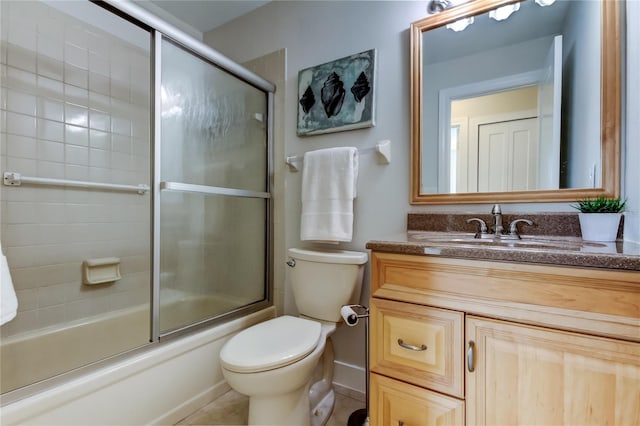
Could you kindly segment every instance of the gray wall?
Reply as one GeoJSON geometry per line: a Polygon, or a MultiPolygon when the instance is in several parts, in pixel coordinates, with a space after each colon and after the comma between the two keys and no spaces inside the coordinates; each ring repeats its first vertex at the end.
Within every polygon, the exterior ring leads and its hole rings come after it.
{"type": "MultiPolygon", "coordinates": [[[[392,163],[386,166],[377,164],[375,154],[361,156],[358,195],[355,204],[354,240],[341,246],[346,249],[363,250],[367,240],[380,239],[405,231],[407,212],[457,211],[462,212],[490,212],[490,205],[426,206],[410,206],[409,201],[409,24],[426,16],[426,2],[380,1],[327,2],[305,1],[288,2],[274,1],[237,20],[204,35],[204,42],[236,61],[243,62],[283,48],[287,50],[284,111],[276,111],[284,116],[283,139],[275,141],[287,155],[300,155],[309,150],[338,146],[372,147],[379,140],[390,139],[392,143],[392,163]],[[378,60],[376,126],[372,128],[301,138],[296,135],[297,93],[297,74],[299,70],[372,48],[377,48],[378,60]]],[[[365,381],[360,369],[347,366],[364,366],[364,333],[362,325],[354,328],[341,327],[334,337],[338,367],[336,381],[351,387],[363,389],[365,381]]],[[[284,181],[285,211],[284,218],[286,247],[305,246],[299,239],[300,191],[301,173],[286,172],[284,181]]],[[[629,232],[624,232],[628,240],[640,241],[638,229],[640,196],[636,184],[625,186],[632,210],[627,218],[629,232]]],[[[566,203],[503,205],[504,212],[561,211],[575,211],[566,203]]],[[[628,152],[637,155],[640,142],[640,132],[636,125],[627,136],[633,145],[628,147],[628,152]]],[[[628,167],[626,182],[640,182],[640,169],[628,167]]],[[[290,292],[285,290],[285,313],[296,313],[290,292]]],[[[640,97],[636,87],[628,96],[636,101],[634,121],[637,122],[637,101],[640,97]]],[[[361,301],[367,304],[369,284],[367,279],[361,301]]],[[[637,58],[638,52],[636,47],[630,54],[637,58]]]]}
{"type": "MultiPolygon", "coordinates": [[[[627,199],[627,204],[625,216],[625,227],[624,231],[625,241],[640,242],[640,168],[637,163],[640,158],[640,78],[629,78],[626,84],[626,88],[623,92],[626,103],[626,114],[622,117],[626,119],[626,129],[622,137],[626,142],[623,147],[623,155],[626,160],[623,163],[623,191],[627,199]]],[[[640,1],[630,1],[627,5],[627,12],[626,27],[627,31],[626,40],[626,76],[640,76],[640,27],[636,23],[640,21],[640,1]]]]}
{"type": "Polygon", "coordinates": [[[601,186],[600,147],[600,91],[590,89],[600,84],[600,59],[592,53],[600,47],[601,33],[599,29],[600,13],[597,2],[583,1],[572,2],[565,27],[563,42],[563,71],[562,124],[563,142],[567,144],[567,157],[571,159],[567,167],[566,187],[573,188],[601,186]],[[597,170],[594,179],[590,178],[593,164],[597,164],[597,170]]]}

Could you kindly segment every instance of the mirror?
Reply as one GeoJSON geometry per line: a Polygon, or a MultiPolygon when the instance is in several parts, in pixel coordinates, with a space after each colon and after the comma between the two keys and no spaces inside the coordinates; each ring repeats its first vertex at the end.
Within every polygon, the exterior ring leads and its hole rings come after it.
{"type": "Polygon", "coordinates": [[[560,0],[544,7],[531,0],[516,2],[509,0],[475,0],[448,9],[411,24],[411,204],[575,201],[580,198],[600,196],[619,196],[620,188],[620,1],[587,2],[560,0]],[[519,5],[519,10],[502,20],[490,17],[490,12],[506,5],[519,5]],[[474,22],[462,31],[454,31],[446,26],[472,17],[474,22]]]}

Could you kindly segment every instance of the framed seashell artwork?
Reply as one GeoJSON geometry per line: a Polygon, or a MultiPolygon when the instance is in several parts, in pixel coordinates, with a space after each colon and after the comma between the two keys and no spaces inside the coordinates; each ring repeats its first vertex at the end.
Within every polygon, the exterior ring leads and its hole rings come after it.
{"type": "Polygon", "coordinates": [[[376,50],[373,49],[301,70],[298,74],[298,106],[297,135],[302,136],[307,136],[375,126],[375,92],[376,70],[376,50]]]}

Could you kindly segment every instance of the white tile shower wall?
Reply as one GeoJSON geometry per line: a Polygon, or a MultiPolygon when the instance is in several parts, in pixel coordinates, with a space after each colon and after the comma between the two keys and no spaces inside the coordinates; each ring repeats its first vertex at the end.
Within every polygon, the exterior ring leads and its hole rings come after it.
{"type": "MultiPolygon", "coordinates": [[[[2,171],[13,171],[32,176],[124,184],[150,183],[150,54],[100,30],[94,29],[39,2],[2,2],[2,12],[0,138],[2,171]]],[[[2,337],[83,319],[87,317],[148,302],[150,279],[150,195],[47,187],[24,186],[17,188],[1,187],[0,210],[2,246],[8,259],[19,302],[19,312],[15,319],[2,327],[2,337]],[[81,263],[85,258],[120,257],[122,278],[114,284],[88,287],[81,283],[81,263]]]]}

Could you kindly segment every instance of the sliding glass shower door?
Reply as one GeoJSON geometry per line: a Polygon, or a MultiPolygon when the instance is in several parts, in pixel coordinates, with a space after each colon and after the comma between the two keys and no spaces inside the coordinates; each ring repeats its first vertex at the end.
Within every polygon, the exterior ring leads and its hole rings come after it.
{"type": "Polygon", "coordinates": [[[0,1],[0,166],[3,178],[0,190],[0,251],[6,256],[10,277],[1,281],[16,296],[17,304],[0,324],[0,393],[4,402],[16,400],[125,357],[129,354],[153,349],[162,336],[198,325],[211,325],[270,306],[270,138],[268,118],[272,106],[273,85],[128,2],[0,1]]]}
{"type": "Polygon", "coordinates": [[[159,333],[164,334],[267,299],[267,256],[269,195],[266,121],[267,115],[267,94],[164,38],[161,43],[160,114],[160,217],[159,230],[160,248],[159,275],[160,283],[159,306],[159,333]]]}

